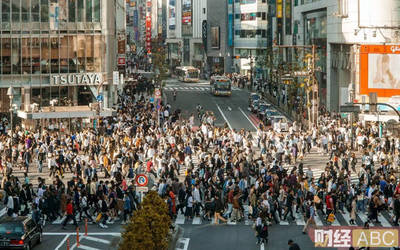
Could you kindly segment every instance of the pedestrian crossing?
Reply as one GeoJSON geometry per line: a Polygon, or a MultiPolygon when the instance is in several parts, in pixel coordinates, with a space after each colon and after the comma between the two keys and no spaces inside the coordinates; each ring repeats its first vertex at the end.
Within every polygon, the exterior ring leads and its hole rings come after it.
{"type": "MultiPolygon", "coordinates": [[[[325,215],[318,211],[315,217],[315,223],[317,227],[330,226],[350,226],[359,227],[363,226],[368,220],[367,214],[360,212],[357,213],[355,223],[354,225],[350,223],[351,217],[349,212],[346,210],[342,212],[338,211],[335,215],[335,221],[332,223],[328,223],[326,220],[325,215]]],[[[215,217],[211,216],[210,220],[206,220],[200,217],[194,217],[193,219],[187,218],[182,214],[179,213],[175,220],[175,225],[211,225],[215,224],[214,218],[215,217]]],[[[378,217],[379,223],[374,221],[370,221],[369,223],[371,227],[380,227],[384,228],[395,227],[392,221],[393,215],[394,216],[392,211],[387,211],[387,210],[380,213],[378,217]]],[[[304,226],[306,223],[303,214],[294,212],[294,218],[289,217],[285,220],[279,220],[278,223],[272,221],[271,227],[278,226],[276,225],[285,226],[304,226]]],[[[232,226],[238,225],[243,226],[252,226],[254,222],[254,219],[249,218],[245,215],[240,221],[233,221],[229,219],[226,224],[232,226]]],[[[224,224],[223,222],[219,221],[219,224],[224,224]]],[[[279,216],[276,217],[279,219],[279,216]]]]}
{"type": "MultiPolygon", "coordinates": [[[[166,86],[168,87],[164,87],[163,90],[168,91],[175,91],[173,90],[180,91],[193,91],[208,92],[210,91],[210,87],[208,86],[193,86],[189,87],[179,86],[166,86]]],[[[240,91],[241,89],[237,87],[232,87],[232,91],[240,91]]]]}

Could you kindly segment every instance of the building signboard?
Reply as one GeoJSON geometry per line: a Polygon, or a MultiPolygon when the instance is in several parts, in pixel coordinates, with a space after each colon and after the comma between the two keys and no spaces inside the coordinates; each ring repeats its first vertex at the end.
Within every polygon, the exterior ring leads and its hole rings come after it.
{"type": "Polygon", "coordinates": [[[176,24],[176,12],[175,7],[176,9],[175,2],[177,0],[169,0],[169,11],[168,15],[169,29],[171,30],[175,30],[176,24]]]}
{"type": "Polygon", "coordinates": [[[50,84],[53,85],[99,85],[103,83],[103,78],[102,73],[86,73],[82,74],[63,74],[51,75],[50,80],[50,84]]]}
{"type": "Polygon", "coordinates": [[[152,28],[152,11],[151,13],[152,4],[151,0],[147,0],[146,7],[147,5],[146,11],[146,21],[145,25],[146,31],[146,50],[149,55],[151,52],[151,46],[152,28]]]}
{"type": "Polygon", "coordinates": [[[369,93],[376,92],[379,97],[390,97],[396,95],[400,95],[400,45],[361,45],[360,50],[360,95],[368,95],[369,93]]]}
{"type": "Polygon", "coordinates": [[[233,0],[228,0],[228,44],[229,46],[233,46],[233,0]]]}
{"type": "Polygon", "coordinates": [[[182,0],[182,35],[187,36],[191,36],[192,34],[192,0],[182,0]]]}

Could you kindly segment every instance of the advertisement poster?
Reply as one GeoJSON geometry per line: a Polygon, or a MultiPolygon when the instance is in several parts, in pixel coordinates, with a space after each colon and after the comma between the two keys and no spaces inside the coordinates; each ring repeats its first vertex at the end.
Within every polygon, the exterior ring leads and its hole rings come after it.
{"type": "Polygon", "coordinates": [[[58,30],[59,26],[59,8],[58,3],[50,3],[49,12],[50,29],[53,30],[58,30]]]}
{"type": "Polygon", "coordinates": [[[211,27],[211,47],[214,49],[219,49],[220,47],[220,30],[218,26],[216,27],[211,27]]]}
{"type": "Polygon", "coordinates": [[[379,97],[390,97],[394,95],[400,95],[400,45],[362,45],[360,49],[360,94],[368,94],[375,91],[379,97]]]}
{"type": "Polygon", "coordinates": [[[184,35],[188,36],[192,35],[192,0],[182,0],[182,35],[184,35]]]}
{"type": "Polygon", "coordinates": [[[60,22],[67,22],[68,18],[68,11],[67,4],[67,0],[59,0],[59,18],[60,22]]]}
{"type": "Polygon", "coordinates": [[[176,24],[176,9],[175,11],[176,5],[174,4],[176,4],[175,0],[169,0],[169,11],[168,15],[169,29],[171,30],[175,30],[176,24]]]}
{"type": "Polygon", "coordinates": [[[151,0],[147,0],[146,7],[147,5],[146,11],[147,9],[146,16],[146,26],[145,24],[146,30],[146,50],[149,55],[151,52],[151,47],[152,25],[152,21],[151,12],[152,4],[151,0]]]}
{"type": "Polygon", "coordinates": [[[228,44],[229,46],[233,46],[233,0],[228,0],[228,44]]]}

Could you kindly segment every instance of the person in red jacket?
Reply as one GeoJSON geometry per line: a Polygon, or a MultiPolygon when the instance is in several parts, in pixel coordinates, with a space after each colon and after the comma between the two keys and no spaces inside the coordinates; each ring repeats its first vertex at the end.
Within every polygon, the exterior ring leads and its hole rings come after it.
{"type": "Polygon", "coordinates": [[[331,192],[330,192],[326,195],[325,199],[326,203],[326,219],[328,219],[329,215],[333,212],[334,208],[333,199],[331,195],[331,192]]]}
{"type": "Polygon", "coordinates": [[[66,229],[65,227],[67,223],[71,220],[73,220],[75,227],[78,227],[78,225],[75,217],[74,210],[73,206],[72,201],[71,199],[68,199],[66,207],[66,213],[65,211],[66,218],[63,223],[62,229],[66,229]]]}

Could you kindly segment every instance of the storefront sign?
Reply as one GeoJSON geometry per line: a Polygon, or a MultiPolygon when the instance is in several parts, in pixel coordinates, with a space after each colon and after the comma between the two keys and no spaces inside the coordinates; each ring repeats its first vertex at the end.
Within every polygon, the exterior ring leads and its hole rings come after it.
{"type": "Polygon", "coordinates": [[[98,85],[103,83],[103,78],[101,73],[87,73],[85,74],[69,74],[51,75],[50,82],[51,85],[98,85]]]}

